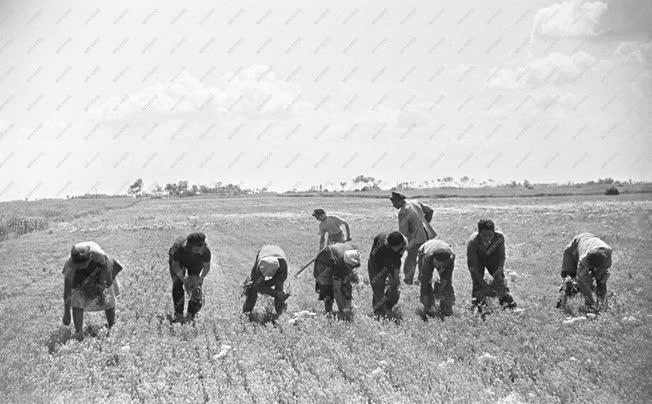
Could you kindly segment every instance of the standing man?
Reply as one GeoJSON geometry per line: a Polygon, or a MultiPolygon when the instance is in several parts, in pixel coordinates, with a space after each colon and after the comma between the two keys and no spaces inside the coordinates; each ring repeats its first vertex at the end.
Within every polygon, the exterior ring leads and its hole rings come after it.
{"type": "Polygon", "coordinates": [[[412,285],[416,266],[417,252],[421,245],[426,241],[430,239],[435,238],[437,234],[430,224],[433,214],[433,208],[416,200],[407,200],[405,195],[397,192],[392,192],[390,199],[394,207],[399,210],[398,216],[399,230],[408,240],[407,255],[404,264],[404,282],[409,285],[412,285]]]}
{"type": "Polygon", "coordinates": [[[455,256],[449,244],[441,240],[432,239],[427,241],[419,248],[418,255],[418,260],[419,272],[421,275],[421,294],[420,299],[423,306],[423,311],[425,316],[434,316],[435,313],[434,308],[435,299],[440,299],[440,312],[442,316],[453,316],[452,307],[455,301],[455,297],[452,282],[452,276],[455,260],[455,256]],[[436,270],[437,278],[433,285],[433,275],[436,270]]]}
{"type": "Polygon", "coordinates": [[[250,314],[255,306],[257,299],[259,293],[274,297],[274,304],[277,318],[285,311],[286,306],[285,302],[290,295],[284,292],[284,283],[287,278],[288,272],[288,266],[285,252],[279,246],[273,245],[265,245],[260,248],[257,254],[248,282],[245,282],[245,291],[246,299],[243,308],[243,313],[250,314]]]}
{"type": "MultiPolygon", "coordinates": [[[[612,263],[612,248],[599,238],[591,233],[581,233],[573,238],[564,251],[563,258],[561,276],[563,278],[569,277],[576,278],[579,291],[584,295],[587,309],[592,312],[596,312],[604,305],[607,292],[607,281],[609,277],[609,269],[612,263]],[[596,293],[598,300],[598,306],[596,307],[592,290],[593,280],[596,280],[596,293]]],[[[563,307],[566,303],[566,295],[564,295],[557,304],[557,307],[563,307]]]]}
{"type": "Polygon", "coordinates": [[[70,312],[72,307],[72,318],[75,329],[75,337],[79,340],[83,340],[83,319],[84,311],[104,311],[106,316],[108,328],[112,327],[115,321],[116,295],[119,295],[119,289],[116,278],[117,274],[122,270],[122,266],[116,261],[108,257],[96,242],[79,242],[72,247],[70,255],[63,268],[64,280],[64,308],[63,325],[69,325],[71,320],[70,312]]]}
{"type": "Polygon", "coordinates": [[[485,219],[478,222],[477,232],[473,233],[467,245],[467,263],[471,276],[473,284],[472,295],[472,304],[480,310],[486,305],[487,291],[488,287],[484,280],[485,267],[494,279],[492,285],[501,305],[505,308],[513,309],[517,306],[509,292],[504,274],[505,252],[505,240],[504,236],[501,232],[495,231],[495,226],[492,220],[485,219]]]}
{"type": "Polygon", "coordinates": [[[326,247],[317,255],[314,266],[314,275],[316,282],[316,291],[319,296],[319,300],[324,300],[325,312],[328,314],[332,313],[333,301],[337,302],[337,305],[340,313],[340,317],[348,321],[352,321],[353,317],[352,306],[352,283],[358,283],[359,279],[355,269],[360,266],[360,253],[355,247],[347,243],[336,243],[326,247]]]}
{"type": "Polygon", "coordinates": [[[185,238],[178,238],[169,251],[169,269],[173,284],[172,288],[172,292],[175,314],[175,321],[183,321],[184,317],[184,307],[185,303],[184,290],[189,294],[189,301],[187,311],[189,319],[193,320],[201,308],[203,303],[203,297],[202,290],[203,282],[210,270],[211,252],[206,242],[206,235],[202,232],[193,232],[185,238]]]}
{"type": "Polygon", "coordinates": [[[320,245],[319,250],[321,251],[324,247],[326,245],[351,241],[351,235],[349,225],[347,222],[337,216],[331,215],[327,215],[323,209],[319,208],[314,210],[312,216],[316,218],[319,222],[320,245]],[[341,227],[344,226],[346,230],[347,237],[345,238],[341,227]],[[326,244],[326,234],[328,234],[328,240],[326,244]]]}
{"type": "Polygon", "coordinates": [[[378,317],[384,317],[391,313],[394,306],[398,303],[400,296],[399,290],[401,259],[408,243],[405,237],[400,231],[395,231],[388,234],[382,233],[375,236],[368,261],[369,280],[373,291],[372,306],[374,314],[378,317]]]}

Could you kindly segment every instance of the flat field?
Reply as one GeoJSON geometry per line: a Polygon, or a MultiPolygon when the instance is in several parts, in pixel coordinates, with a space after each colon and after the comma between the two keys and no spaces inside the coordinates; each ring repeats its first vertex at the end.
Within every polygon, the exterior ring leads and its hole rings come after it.
{"type": "Polygon", "coordinates": [[[6,402],[200,402],[453,402],[650,402],[652,398],[652,307],[651,194],[628,194],[615,197],[589,196],[502,198],[424,199],[436,209],[433,223],[441,238],[452,245],[458,256],[453,278],[457,301],[453,318],[423,322],[418,315],[418,287],[401,286],[401,324],[371,318],[371,289],[365,284],[354,293],[356,316],[354,323],[337,322],[321,316],[290,323],[291,313],[306,310],[320,313],[310,269],[289,282],[290,297],[288,311],[276,326],[251,324],[241,319],[241,284],[250,270],[257,248],[264,243],[279,243],[288,253],[293,273],[318,251],[317,223],[309,214],[318,206],[349,220],[354,238],[365,258],[360,273],[366,280],[366,260],[374,234],[397,228],[396,212],[387,199],[266,197],[221,199],[207,198],[145,200],[131,206],[55,222],[46,230],[33,232],[0,243],[0,396],[6,402]],[[73,243],[93,239],[123,264],[117,324],[109,333],[99,328],[105,322],[103,313],[87,313],[85,321],[98,331],[81,342],[66,341],[71,329],[62,325],[62,266],[73,243]],[[566,323],[565,314],[555,309],[562,251],[572,236],[586,230],[601,236],[615,249],[610,281],[610,308],[596,319],[566,323]],[[523,313],[495,312],[484,321],[469,311],[471,282],[466,266],[465,243],[479,218],[491,217],[506,236],[510,287],[523,313]],[[195,325],[171,325],[165,318],[172,310],[171,287],[166,252],[175,238],[193,230],[204,230],[213,253],[212,270],[205,284],[205,304],[195,325]]]}

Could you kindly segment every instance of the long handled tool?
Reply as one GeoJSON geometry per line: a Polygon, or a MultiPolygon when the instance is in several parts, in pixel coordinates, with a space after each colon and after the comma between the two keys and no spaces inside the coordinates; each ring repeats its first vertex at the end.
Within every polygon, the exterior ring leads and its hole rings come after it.
{"type": "Polygon", "coordinates": [[[322,251],[323,251],[330,246],[327,245],[318,252],[316,256],[302,267],[294,276],[296,277],[300,274],[309,266],[316,261],[317,258],[322,251]]]}
{"type": "Polygon", "coordinates": [[[309,266],[313,263],[315,262],[316,258],[317,257],[315,257],[303,266],[294,276],[295,278],[299,275],[309,266]]]}

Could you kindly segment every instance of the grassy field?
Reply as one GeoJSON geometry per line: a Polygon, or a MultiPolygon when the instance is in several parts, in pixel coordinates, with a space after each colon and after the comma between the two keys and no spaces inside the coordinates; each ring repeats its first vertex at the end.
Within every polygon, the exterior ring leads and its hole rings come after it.
{"type": "MultiPolygon", "coordinates": [[[[242,282],[249,272],[257,247],[274,241],[287,251],[293,271],[313,257],[318,247],[317,224],[309,214],[317,206],[347,218],[365,258],[360,273],[366,279],[366,260],[374,234],[396,228],[396,211],[383,199],[341,198],[302,198],[172,199],[146,200],[132,206],[61,221],[49,228],[0,243],[2,282],[0,289],[0,392],[3,401],[74,402],[183,402],[215,401],[228,402],[518,402],[650,402],[652,396],[652,301],[650,273],[652,254],[650,250],[652,195],[632,194],[617,197],[595,196],[483,199],[445,199],[429,201],[435,209],[434,226],[442,239],[450,243],[458,255],[453,284],[458,298],[453,318],[424,322],[417,316],[418,288],[402,285],[401,324],[371,319],[371,292],[367,284],[354,294],[356,315],[355,323],[336,322],[320,316],[290,324],[291,313],[303,310],[322,311],[314,293],[310,270],[290,282],[289,315],[283,316],[277,327],[254,325],[240,319],[242,282]],[[73,242],[94,239],[126,266],[120,277],[122,289],[117,323],[108,336],[104,329],[80,343],[72,341],[59,345],[71,331],[62,325],[62,266],[73,242]],[[614,247],[614,264],[608,288],[615,293],[609,310],[595,319],[566,324],[564,314],[555,309],[562,250],[572,236],[581,231],[594,231],[614,247]],[[464,252],[465,243],[480,217],[491,217],[506,236],[510,285],[523,313],[496,312],[484,321],[469,312],[471,284],[464,252]],[[195,325],[172,325],[164,318],[172,309],[166,251],[176,237],[195,229],[206,232],[213,254],[213,268],[205,283],[205,305],[195,325]]],[[[85,321],[97,328],[104,323],[103,313],[88,314],[85,321]]]]}
{"type": "Polygon", "coordinates": [[[98,214],[109,210],[123,208],[135,204],[137,201],[129,197],[120,198],[53,200],[42,200],[27,202],[18,201],[0,202],[0,241],[34,231],[48,229],[52,224],[70,220],[86,215],[98,214]]]}

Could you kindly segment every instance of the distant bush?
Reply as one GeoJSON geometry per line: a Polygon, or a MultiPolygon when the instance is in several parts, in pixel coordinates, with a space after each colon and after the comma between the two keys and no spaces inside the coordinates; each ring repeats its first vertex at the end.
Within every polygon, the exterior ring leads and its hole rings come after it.
{"type": "Polygon", "coordinates": [[[609,186],[605,191],[605,195],[619,195],[620,193],[620,191],[614,186],[609,186]]]}
{"type": "Polygon", "coordinates": [[[20,235],[40,230],[46,229],[48,226],[48,222],[45,218],[33,217],[28,217],[17,215],[6,216],[0,217],[0,240],[8,239],[12,235],[20,235]]]}

